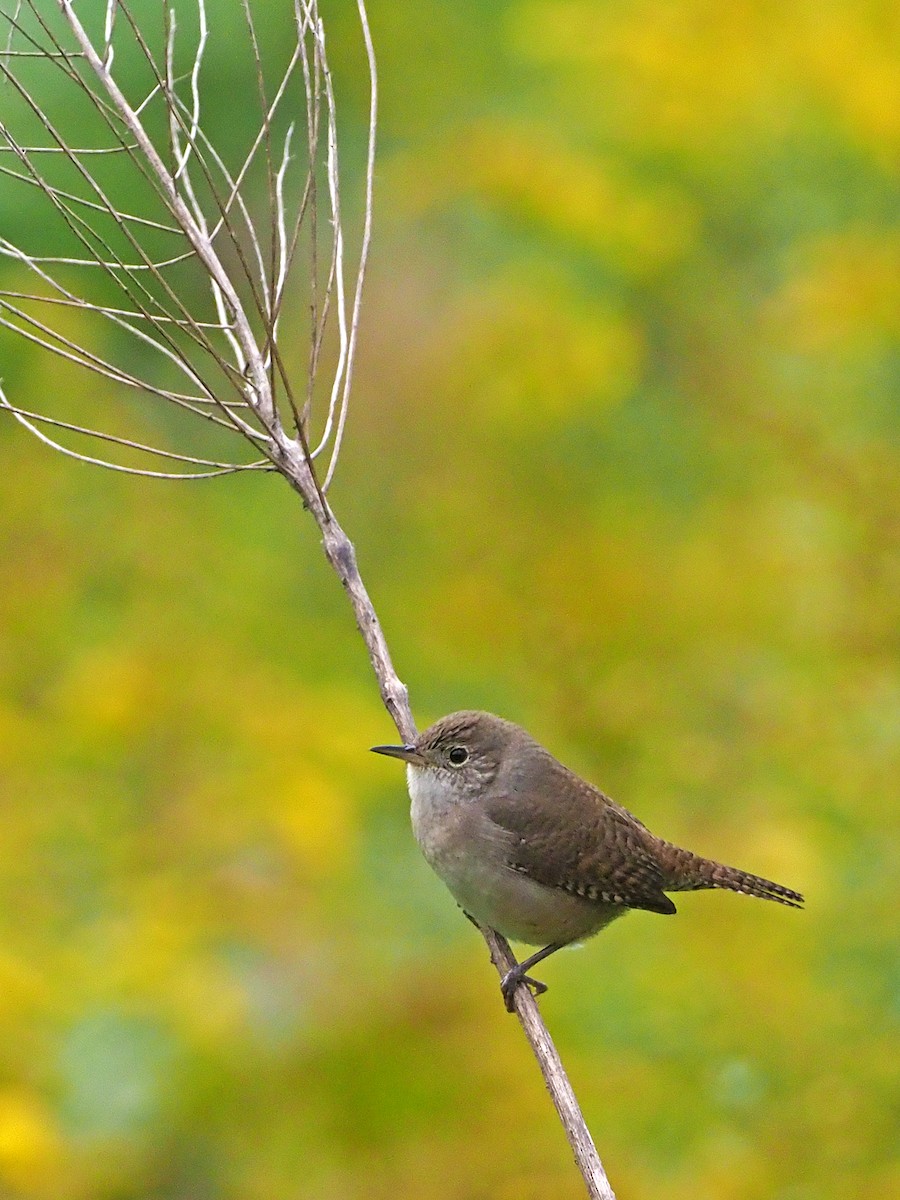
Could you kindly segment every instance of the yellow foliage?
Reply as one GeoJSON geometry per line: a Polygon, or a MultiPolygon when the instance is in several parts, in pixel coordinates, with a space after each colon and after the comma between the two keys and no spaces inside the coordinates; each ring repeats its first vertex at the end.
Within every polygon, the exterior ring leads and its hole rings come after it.
{"type": "Polygon", "coordinates": [[[856,4],[852,3],[832,4],[812,9],[815,18],[809,22],[803,44],[804,66],[834,106],[851,135],[875,155],[881,166],[896,177],[898,168],[897,149],[900,138],[900,71],[898,67],[898,47],[900,43],[900,14],[894,3],[856,4]]]}
{"type": "Polygon", "coordinates": [[[320,876],[342,871],[355,858],[358,830],[351,793],[335,784],[325,773],[302,763],[286,759],[269,772],[263,772],[260,786],[266,788],[266,808],[270,811],[274,826],[290,853],[309,871],[320,876]]]}
{"type": "Polygon", "coordinates": [[[861,355],[900,338],[900,234],[859,227],[816,238],[797,247],[794,256],[794,269],[779,296],[773,299],[770,317],[774,333],[801,352],[861,355]]]}
{"type": "Polygon", "coordinates": [[[0,700],[0,765],[8,763],[22,751],[33,745],[38,732],[34,727],[34,723],[27,720],[20,710],[0,700]]]}
{"type": "Polygon", "coordinates": [[[8,949],[0,953],[0,1019],[12,1025],[23,1018],[45,1009],[53,1003],[53,982],[43,976],[33,963],[21,956],[14,956],[8,949]]]}
{"type": "Polygon", "coordinates": [[[491,361],[492,369],[481,383],[472,407],[472,419],[501,429],[521,427],[536,436],[542,429],[557,427],[584,412],[594,414],[620,402],[635,387],[644,354],[640,332],[625,315],[583,300],[558,275],[533,269],[528,275],[517,273],[496,278],[468,296],[456,313],[448,333],[452,339],[445,351],[448,386],[464,387],[480,362],[491,361]]]}
{"type": "Polygon", "coordinates": [[[442,144],[429,155],[397,160],[392,166],[391,188],[397,199],[415,213],[446,202],[457,195],[472,196],[512,219],[568,241],[583,252],[611,261],[620,268],[641,276],[651,274],[687,253],[696,235],[695,215],[687,199],[673,187],[639,185],[628,180],[612,163],[562,143],[556,131],[543,127],[486,121],[470,126],[449,146],[442,144]]]}
{"type": "Polygon", "coordinates": [[[60,717],[68,724],[94,735],[132,735],[152,719],[160,700],[154,666],[131,647],[103,645],[82,652],[73,658],[68,672],[56,689],[55,700],[60,717]]]}
{"type": "Polygon", "coordinates": [[[585,0],[565,0],[550,5],[527,2],[511,10],[510,35],[520,54],[542,61],[563,62],[582,69],[600,94],[609,87],[627,97],[627,122],[636,136],[677,138],[682,149],[749,119],[777,129],[780,123],[778,99],[784,75],[782,55],[794,45],[785,34],[786,17],[758,3],[717,4],[714,0],[686,0],[682,3],[650,0],[600,7],[585,0]]]}
{"type": "Polygon", "coordinates": [[[634,135],[701,149],[712,138],[733,138],[737,152],[745,140],[780,134],[786,129],[792,109],[814,101],[838,117],[853,137],[890,169],[896,172],[896,147],[900,124],[900,73],[896,57],[900,36],[896,5],[883,1],[862,5],[840,0],[811,5],[778,5],[761,0],[724,4],[711,0],[642,0],[599,6],[586,0],[564,0],[548,4],[527,0],[509,11],[509,36],[517,51],[528,58],[579,69],[598,92],[615,95],[622,106],[620,117],[634,135]]]}
{"type": "Polygon", "coordinates": [[[35,1096],[17,1089],[0,1090],[0,1178],[8,1188],[25,1195],[43,1195],[58,1171],[63,1155],[62,1139],[50,1112],[35,1096]]]}

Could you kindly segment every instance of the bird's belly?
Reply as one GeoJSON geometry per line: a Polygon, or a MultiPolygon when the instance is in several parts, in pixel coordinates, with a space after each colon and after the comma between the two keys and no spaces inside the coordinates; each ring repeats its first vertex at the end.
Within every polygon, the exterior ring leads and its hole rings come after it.
{"type": "Polygon", "coordinates": [[[579,940],[597,932],[625,910],[619,906],[594,903],[559,889],[545,886],[507,865],[510,847],[506,832],[466,805],[444,805],[442,796],[431,791],[413,767],[408,772],[412,801],[411,814],[414,833],[424,855],[461,907],[481,924],[487,925],[513,940],[540,946],[579,940]]]}
{"type": "Polygon", "coordinates": [[[580,940],[594,934],[625,910],[619,906],[593,904],[559,889],[549,888],[510,868],[490,872],[487,877],[473,877],[470,863],[463,872],[455,875],[452,868],[443,872],[442,876],[449,889],[463,909],[482,924],[487,925],[513,940],[540,946],[580,940]]]}

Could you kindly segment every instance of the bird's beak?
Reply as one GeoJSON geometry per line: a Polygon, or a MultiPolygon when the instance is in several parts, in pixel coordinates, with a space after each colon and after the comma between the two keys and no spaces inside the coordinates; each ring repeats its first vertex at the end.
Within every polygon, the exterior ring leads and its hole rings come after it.
{"type": "Polygon", "coordinates": [[[404,745],[383,745],[372,747],[372,752],[399,759],[407,763],[420,766],[425,765],[425,760],[413,744],[404,745]]]}

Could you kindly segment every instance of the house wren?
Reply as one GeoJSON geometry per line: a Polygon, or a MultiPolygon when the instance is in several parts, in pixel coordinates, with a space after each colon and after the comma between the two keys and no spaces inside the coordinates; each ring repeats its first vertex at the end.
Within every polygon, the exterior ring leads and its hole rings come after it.
{"type": "Polygon", "coordinates": [[[373,751],[405,761],[414,834],[426,858],[468,916],[511,939],[543,947],[508,972],[500,984],[506,1006],[512,1012],[515,989],[523,982],[539,994],[547,988],[526,974],[528,970],[560,948],[593,935],[631,908],[672,915],[677,910],[666,892],[722,888],[801,908],[803,896],[787,887],[696,855],[654,836],[635,816],[563,765],[521,727],[484,711],[461,711],[440,719],[409,745],[372,747],[373,751]]]}

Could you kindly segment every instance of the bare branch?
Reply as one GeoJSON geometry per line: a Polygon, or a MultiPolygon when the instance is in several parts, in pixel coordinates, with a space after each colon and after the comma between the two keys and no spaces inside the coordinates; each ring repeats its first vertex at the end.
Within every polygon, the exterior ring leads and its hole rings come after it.
{"type": "MultiPolygon", "coordinates": [[[[368,144],[359,255],[348,301],[349,245],[341,175],[337,102],[317,0],[294,0],[279,67],[271,70],[255,30],[253,0],[241,0],[256,85],[254,133],[233,160],[204,131],[204,70],[212,31],[203,0],[195,0],[196,24],[187,33],[176,23],[173,5],[164,0],[162,30],[148,36],[124,0],[108,0],[102,7],[57,0],[54,17],[40,0],[16,0],[0,70],[20,111],[3,113],[0,150],[14,161],[0,168],[1,184],[22,189],[51,216],[62,242],[30,254],[11,234],[0,240],[3,267],[29,277],[0,290],[0,327],[150,404],[173,404],[193,426],[237,433],[262,457],[246,464],[160,447],[99,429],[107,421],[41,413],[10,401],[0,386],[0,409],[58,454],[107,469],[158,479],[206,479],[243,471],[279,471],[301,498],[321,533],[324,552],[347,594],[374,669],[382,700],[405,741],[416,735],[406,689],[395,673],[382,629],[359,572],[354,548],[325,499],[338,465],[347,422],[372,228],[378,92],[376,63],[365,1],[356,0],[369,74],[368,144]],[[309,343],[305,401],[300,412],[278,335],[292,314],[285,308],[306,222],[309,242],[307,272],[309,343]],[[305,154],[294,156],[296,113],[289,110],[298,89],[289,85],[302,74],[306,114],[305,154]],[[114,346],[100,354],[90,348],[89,324],[102,325],[114,346]],[[124,463],[79,451],[80,438],[122,453],[124,463]],[[169,471],[130,465],[141,454],[183,468],[169,471]],[[118,72],[117,63],[139,58],[134,79],[118,72]],[[55,88],[41,92],[40,63],[54,76],[55,88]],[[261,189],[268,200],[261,219],[252,202],[261,189]],[[78,147],[66,137],[78,116],[78,147]],[[328,462],[321,485],[313,461],[328,462]],[[314,397],[322,392],[323,413],[314,412],[314,397]],[[17,68],[27,62],[27,86],[17,68]],[[198,313],[197,283],[205,311],[198,313]],[[317,384],[328,362],[328,380],[317,384]]],[[[615,1200],[567,1079],[531,993],[520,987],[515,1008],[536,1056],[592,1198],[615,1200]]],[[[501,975],[513,962],[508,945],[491,930],[482,930],[501,975]]]]}
{"type": "MultiPolygon", "coordinates": [[[[592,1200],[615,1200],[615,1196],[557,1050],[542,1019],[536,999],[527,987],[518,987],[514,997],[515,1010],[541,1070],[546,1085],[592,1200]]],[[[478,926],[490,950],[491,960],[501,978],[517,963],[505,938],[489,927],[478,926]]]]}

